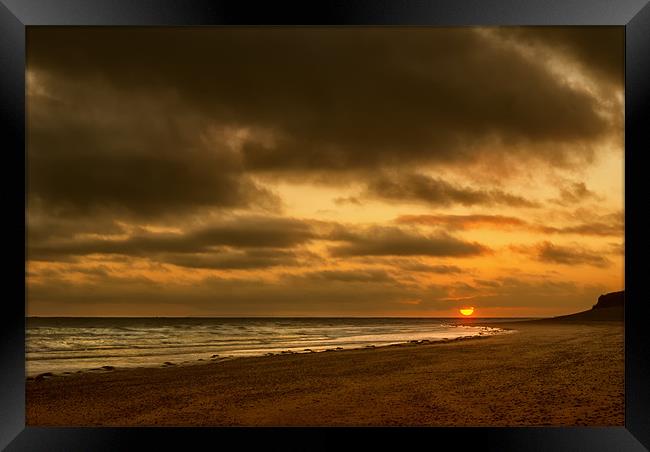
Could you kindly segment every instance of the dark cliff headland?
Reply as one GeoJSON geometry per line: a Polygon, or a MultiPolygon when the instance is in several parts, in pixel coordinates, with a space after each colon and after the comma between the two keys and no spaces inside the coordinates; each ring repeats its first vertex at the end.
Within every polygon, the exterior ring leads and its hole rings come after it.
{"type": "Polygon", "coordinates": [[[577,322],[586,321],[624,321],[624,305],[625,291],[624,291],[612,292],[599,296],[597,303],[589,310],[569,315],[556,317],[548,320],[573,321],[577,322]]]}

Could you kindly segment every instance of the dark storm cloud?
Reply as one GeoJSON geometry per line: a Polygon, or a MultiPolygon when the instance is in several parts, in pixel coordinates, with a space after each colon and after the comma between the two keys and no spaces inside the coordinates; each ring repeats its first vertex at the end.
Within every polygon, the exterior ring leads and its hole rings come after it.
{"type": "MultiPolygon", "coordinates": [[[[190,254],[216,252],[215,247],[254,248],[289,248],[309,241],[316,237],[310,226],[298,220],[283,218],[246,217],[192,230],[185,233],[164,233],[140,232],[123,239],[97,239],[59,240],[32,244],[29,249],[29,258],[36,260],[49,259],[61,256],[99,254],[113,254],[133,256],[148,256],[167,253],[175,254],[186,253],[190,254]]],[[[214,266],[222,258],[224,263],[234,256],[212,257],[214,266]]],[[[271,257],[257,254],[258,262],[260,258],[271,257]]],[[[191,256],[182,261],[187,265],[191,256]]],[[[198,264],[202,258],[194,256],[198,264]]],[[[248,258],[256,255],[247,254],[248,258]]]]}
{"type": "Polygon", "coordinates": [[[69,218],[52,215],[48,215],[44,212],[42,207],[30,206],[28,208],[29,215],[27,221],[27,240],[28,244],[42,242],[49,239],[56,238],[70,238],[76,235],[87,233],[99,234],[107,236],[119,235],[127,232],[124,226],[116,222],[111,218],[88,217],[80,218],[69,218]]]}
{"type": "Polygon", "coordinates": [[[47,211],[61,215],[92,216],[108,212],[123,217],[151,218],[180,213],[203,207],[240,207],[261,206],[272,208],[280,203],[276,197],[244,174],[239,160],[223,141],[206,139],[202,126],[206,123],[186,110],[157,97],[145,98],[114,92],[102,85],[93,87],[55,80],[50,88],[60,98],[54,99],[39,95],[30,96],[28,114],[28,138],[27,185],[30,205],[47,206],[47,211]]]}
{"type": "Polygon", "coordinates": [[[591,200],[595,201],[602,200],[596,193],[588,189],[585,183],[581,182],[573,182],[559,189],[559,198],[549,200],[552,202],[562,206],[573,206],[591,200]]]}
{"type": "Polygon", "coordinates": [[[223,270],[247,270],[260,269],[281,266],[297,266],[302,264],[299,254],[293,252],[280,249],[256,249],[242,251],[222,250],[209,253],[201,253],[189,254],[185,253],[173,254],[165,254],[154,257],[158,261],[188,268],[223,270]]]}
{"type": "Polygon", "coordinates": [[[485,287],[496,288],[501,286],[501,282],[493,280],[488,280],[474,279],[475,284],[480,287],[485,287]]]}
{"type": "Polygon", "coordinates": [[[48,267],[40,269],[37,271],[32,271],[29,276],[44,279],[60,277],[65,277],[66,275],[78,273],[91,278],[109,278],[116,275],[116,273],[112,267],[103,264],[97,265],[81,264],[83,265],[71,264],[63,268],[59,267],[48,267]]]}
{"type": "Polygon", "coordinates": [[[333,200],[335,204],[340,205],[351,204],[358,205],[362,205],[361,201],[358,198],[351,196],[347,197],[338,197],[333,200]]]}
{"type": "MultiPolygon", "coordinates": [[[[132,196],[156,203],[151,195],[159,189],[173,200],[231,205],[249,201],[257,188],[236,178],[237,173],[218,171],[219,177],[208,177],[217,168],[230,166],[221,155],[202,152],[186,153],[187,142],[170,132],[163,127],[143,155],[136,152],[128,168],[112,152],[83,154],[75,169],[71,159],[56,160],[57,151],[72,156],[106,138],[113,143],[115,134],[124,139],[118,149],[130,153],[135,150],[128,138],[155,117],[170,118],[189,110],[209,124],[246,128],[251,132],[240,144],[241,163],[246,170],[287,173],[297,177],[313,172],[348,171],[425,162],[465,164],[479,158],[496,159],[504,146],[512,151],[511,155],[564,165],[574,158],[591,158],[590,144],[610,133],[608,121],[599,114],[599,101],[553,77],[540,62],[531,61],[488,34],[472,29],[398,29],[224,28],[220,29],[98,28],[33,28],[28,31],[28,68],[56,80],[69,80],[69,88],[56,94],[66,99],[78,86],[106,87],[125,103],[118,109],[130,117],[133,96],[154,99],[174,98],[178,104],[159,104],[159,111],[123,127],[102,126],[98,131],[88,131],[83,123],[44,131],[36,121],[30,131],[32,147],[55,146],[49,154],[39,153],[33,167],[40,175],[33,190],[38,194],[55,192],[76,198],[77,178],[88,184],[87,200],[113,201],[113,193],[135,192],[132,196]],[[134,185],[131,179],[139,176],[150,188],[134,185]],[[68,168],[70,187],[59,185],[68,168]],[[151,147],[162,157],[148,162],[151,147]],[[187,189],[178,191],[182,180],[191,184],[187,189]],[[183,148],[178,157],[166,150],[183,148]],[[50,178],[42,169],[51,164],[50,178]],[[192,190],[206,184],[211,190],[192,190]],[[104,171],[87,168],[104,165],[104,171]]],[[[60,120],[98,101],[90,88],[90,95],[67,105],[60,120]]],[[[201,130],[193,125],[189,138],[201,130]]]]}
{"type": "Polygon", "coordinates": [[[527,222],[521,219],[514,217],[498,215],[481,215],[477,214],[469,215],[456,215],[438,214],[436,215],[404,215],[396,218],[396,222],[402,224],[418,224],[436,226],[449,226],[458,229],[463,229],[489,226],[501,228],[528,226],[527,222]]]}
{"type": "Polygon", "coordinates": [[[337,231],[330,238],[334,240],[344,241],[349,243],[329,248],[330,252],[335,257],[358,256],[416,256],[463,257],[479,255],[490,252],[488,248],[476,242],[469,242],[461,240],[444,233],[429,236],[407,231],[392,227],[373,227],[362,232],[350,231],[337,231]]]}
{"type": "Polygon", "coordinates": [[[577,26],[575,27],[517,27],[500,29],[503,35],[520,43],[536,46],[545,46],[563,54],[568,58],[577,62],[583,66],[585,70],[609,81],[622,88],[624,72],[625,32],[622,26],[577,26]]]}
{"type": "Polygon", "coordinates": [[[543,262],[570,265],[588,265],[598,267],[607,267],[611,265],[610,261],[600,253],[588,250],[578,247],[571,247],[554,245],[550,242],[543,242],[535,247],[531,250],[534,256],[539,260],[543,262]]]}
{"type": "Polygon", "coordinates": [[[397,264],[400,269],[407,271],[430,273],[441,274],[454,274],[461,273],[464,271],[460,267],[453,265],[430,265],[419,262],[405,262],[397,264]]]}
{"type": "Polygon", "coordinates": [[[190,240],[195,239],[199,242],[221,244],[236,247],[290,247],[304,243],[317,237],[309,223],[300,220],[287,218],[243,217],[218,225],[204,228],[191,233],[190,240]]]}
{"type": "Polygon", "coordinates": [[[612,243],[608,244],[609,246],[609,254],[618,255],[624,255],[625,253],[625,244],[624,242],[622,243],[612,243]]]}
{"type": "Polygon", "coordinates": [[[421,203],[434,206],[447,206],[457,204],[468,206],[477,205],[492,205],[497,204],[516,207],[538,207],[538,204],[522,197],[498,190],[479,190],[468,187],[455,186],[441,179],[431,177],[421,174],[397,174],[389,175],[385,174],[374,178],[368,185],[367,190],[368,196],[396,202],[410,202],[421,203]]]}
{"type": "Polygon", "coordinates": [[[299,275],[291,275],[290,279],[296,279],[314,281],[353,283],[392,283],[396,280],[384,270],[372,269],[355,269],[353,270],[324,270],[304,273],[299,275]]]}
{"type": "Polygon", "coordinates": [[[624,233],[624,226],[617,222],[608,223],[604,222],[592,222],[562,227],[538,226],[538,230],[542,232],[551,234],[552,233],[567,234],[599,236],[614,236],[623,237],[624,233]]]}
{"type": "Polygon", "coordinates": [[[443,214],[431,215],[404,215],[395,219],[397,224],[418,224],[430,226],[443,226],[449,229],[456,230],[487,228],[506,230],[515,228],[545,234],[569,234],[589,236],[623,236],[624,232],[623,218],[621,214],[615,213],[602,215],[591,215],[592,221],[587,221],[565,226],[552,226],[532,223],[516,217],[496,215],[482,215],[478,214],[466,215],[447,215],[443,214]]]}

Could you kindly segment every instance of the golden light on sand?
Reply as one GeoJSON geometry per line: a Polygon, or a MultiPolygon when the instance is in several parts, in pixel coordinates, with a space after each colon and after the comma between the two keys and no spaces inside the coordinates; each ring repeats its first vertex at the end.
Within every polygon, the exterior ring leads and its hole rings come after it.
{"type": "Polygon", "coordinates": [[[474,308],[472,307],[468,307],[470,308],[462,308],[458,311],[464,316],[469,316],[473,314],[474,312],[474,308]]]}

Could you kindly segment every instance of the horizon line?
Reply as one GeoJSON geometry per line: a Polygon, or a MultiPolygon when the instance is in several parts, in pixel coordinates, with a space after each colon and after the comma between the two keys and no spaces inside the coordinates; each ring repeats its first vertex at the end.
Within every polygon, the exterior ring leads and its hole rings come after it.
{"type": "Polygon", "coordinates": [[[442,318],[449,319],[492,319],[511,318],[515,319],[519,318],[523,319],[536,318],[548,318],[543,316],[509,316],[497,317],[453,316],[298,316],[294,315],[260,316],[176,316],[46,316],[32,315],[30,316],[25,316],[25,318],[110,318],[199,318],[208,318],[212,319],[223,318],[307,318],[389,318],[421,319],[432,318],[438,319],[442,318]]]}

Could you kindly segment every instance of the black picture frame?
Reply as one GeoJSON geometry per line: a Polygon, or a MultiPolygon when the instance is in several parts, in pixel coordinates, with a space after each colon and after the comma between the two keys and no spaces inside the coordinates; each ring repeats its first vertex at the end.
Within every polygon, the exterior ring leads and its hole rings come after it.
{"type": "Polygon", "coordinates": [[[647,0],[467,0],[421,1],[357,0],[273,2],[186,0],[0,0],[0,118],[4,166],[2,198],[4,210],[6,265],[3,274],[5,294],[0,324],[0,447],[8,450],[91,451],[133,449],[136,441],[148,448],[197,448],[203,443],[215,447],[225,446],[229,439],[242,448],[255,442],[270,448],[299,449],[329,449],[347,445],[339,436],[363,436],[366,447],[397,441],[425,445],[434,449],[439,445],[452,444],[455,448],[506,451],[634,451],[650,448],[650,343],[645,325],[648,317],[648,301],[642,286],[644,251],[648,249],[645,190],[643,154],[650,149],[650,7],[647,0]],[[511,428],[262,428],[38,428],[25,426],[25,267],[21,266],[25,259],[25,198],[20,187],[25,188],[25,27],[37,25],[150,25],[173,26],[202,25],[405,25],[432,26],[503,25],[617,25],[625,27],[626,45],[625,128],[625,233],[632,241],[626,246],[625,263],[626,286],[625,329],[625,426],[606,428],[585,427],[565,428],[541,427],[511,428]]]}

